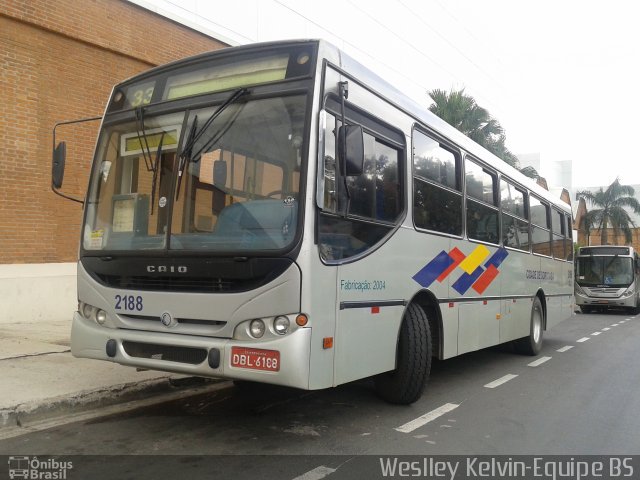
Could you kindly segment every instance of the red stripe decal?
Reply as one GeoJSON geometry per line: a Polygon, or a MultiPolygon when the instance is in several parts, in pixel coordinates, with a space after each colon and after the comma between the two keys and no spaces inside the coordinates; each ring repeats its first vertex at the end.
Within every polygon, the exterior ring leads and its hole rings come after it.
{"type": "Polygon", "coordinates": [[[489,265],[489,266],[486,270],[478,279],[472,286],[472,287],[477,293],[482,294],[499,273],[498,269],[496,269],[493,265],[489,265]]]}
{"type": "Polygon", "coordinates": [[[456,246],[448,254],[454,261],[436,280],[441,283],[466,257],[456,246]]]}

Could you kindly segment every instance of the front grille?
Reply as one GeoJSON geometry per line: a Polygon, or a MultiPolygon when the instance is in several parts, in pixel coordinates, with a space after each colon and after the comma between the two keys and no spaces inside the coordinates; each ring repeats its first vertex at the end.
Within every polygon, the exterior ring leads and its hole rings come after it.
{"type": "Polygon", "coordinates": [[[207,356],[207,349],[186,347],[162,345],[136,342],[124,341],[123,346],[126,353],[131,357],[156,359],[197,365],[204,362],[207,356]]]}
{"type": "MultiPolygon", "coordinates": [[[[200,325],[212,327],[220,327],[225,326],[227,322],[218,320],[196,319],[180,318],[176,318],[177,323],[179,324],[200,325]]],[[[156,323],[160,323],[160,316],[133,315],[127,314],[129,315],[122,315],[119,317],[128,320],[137,321],[139,320],[144,321],[148,321],[156,323]]]]}
{"type": "Polygon", "coordinates": [[[236,292],[249,290],[256,287],[260,282],[253,279],[249,280],[243,280],[216,278],[201,278],[167,277],[126,276],[101,274],[95,273],[99,280],[105,285],[114,288],[149,291],[191,292],[198,293],[236,292]]]}

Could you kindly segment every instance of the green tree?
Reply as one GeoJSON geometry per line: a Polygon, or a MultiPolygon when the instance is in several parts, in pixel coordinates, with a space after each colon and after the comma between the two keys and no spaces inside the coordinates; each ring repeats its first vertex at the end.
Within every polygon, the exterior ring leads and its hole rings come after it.
{"type": "Polygon", "coordinates": [[[492,117],[486,109],[478,105],[473,97],[464,93],[464,89],[448,91],[437,89],[428,92],[434,103],[430,106],[429,110],[507,163],[513,167],[520,170],[524,175],[534,179],[538,178],[538,173],[533,167],[526,167],[521,170],[517,157],[505,146],[506,136],[504,130],[498,121],[492,117]]]}
{"type": "Polygon", "coordinates": [[[597,192],[581,191],[576,195],[583,198],[596,208],[588,211],[584,217],[584,226],[585,232],[588,236],[592,227],[600,230],[602,246],[608,243],[608,228],[612,228],[617,238],[620,232],[624,233],[626,243],[631,243],[632,239],[631,227],[637,227],[624,208],[630,208],[636,213],[640,213],[640,203],[634,196],[635,191],[633,187],[620,184],[619,177],[604,190],[601,186],[597,192]]]}

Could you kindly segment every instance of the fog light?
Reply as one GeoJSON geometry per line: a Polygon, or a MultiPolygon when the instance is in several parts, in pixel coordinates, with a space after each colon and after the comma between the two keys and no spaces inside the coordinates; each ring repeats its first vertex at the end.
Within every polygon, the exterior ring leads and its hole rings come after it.
{"type": "Polygon", "coordinates": [[[265,329],[265,325],[263,321],[259,319],[258,319],[251,321],[250,327],[250,331],[251,335],[255,338],[260,338],[264,335],[265,329]]]}
{"type": "Polygon", "coordinates": [[[277,334],[282,335],[286,334],[289,329],[290,325],[290,322],[288,318],[284,316],[278,316],[274,321],[274,329],[277,334]]]}
{"type": "Polygon", "coordinates": [[[106,321],[107,317],[106,312],[102,310],[98,310],[96,314],[96,322],[101,325],[105,325],[104,324],[106,321]]]}
{"type": "Polygon", "coordinates": [[[82,314],[84,317],[88,319],[92,319],[96,309],[91,305],[85,303],[82,307],[82,314]]]}

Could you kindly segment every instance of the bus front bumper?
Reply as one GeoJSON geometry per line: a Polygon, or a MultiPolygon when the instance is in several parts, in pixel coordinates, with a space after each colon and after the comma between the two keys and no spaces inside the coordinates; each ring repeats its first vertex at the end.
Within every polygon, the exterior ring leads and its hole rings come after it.
{"type": "Polygon", "coordinates": [[[311,328],[301,328],[280,338],[266,342],[249,342],[230,339],[101,327],[75,312],[71,331],[71,352],[76,357],[103,360],[142,369],[163,371],[205,377],[236,379],[309,389],[309,367],[311,328]],[[258,366],[251,365],[251,361],[236,362],[245,364],[241,367],[232,365],[232,347],[250,350],[270,357],[268,361],[259,362],[258,366]],[[274,364],[272,352],[277,352],[278,361],[274,364]]]}
{"type": "Polygon", "coordinates": [[[635,308],[636,304],[636,299],[634,294],[626,297],[619,297],[615,298],[605,297],[592,297],[585,295],[576,292],[574,296],[575,298],[576,305],[581,306],[620,307],[635,308]]]}

